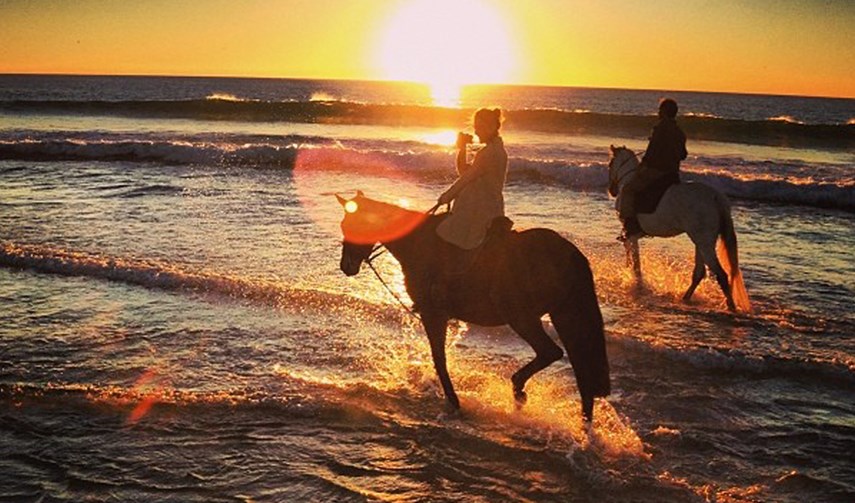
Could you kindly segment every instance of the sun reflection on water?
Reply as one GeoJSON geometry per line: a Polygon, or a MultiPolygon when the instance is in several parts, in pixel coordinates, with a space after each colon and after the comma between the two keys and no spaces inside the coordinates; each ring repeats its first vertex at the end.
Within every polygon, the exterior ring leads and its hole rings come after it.
{"type": "Polygon", "coordinates": [[[428,144],[452,147],[456,144],[457,132],[453,130],[442,130],[440,131],[428,132],[417,135],[418,140],[428,144]]]}

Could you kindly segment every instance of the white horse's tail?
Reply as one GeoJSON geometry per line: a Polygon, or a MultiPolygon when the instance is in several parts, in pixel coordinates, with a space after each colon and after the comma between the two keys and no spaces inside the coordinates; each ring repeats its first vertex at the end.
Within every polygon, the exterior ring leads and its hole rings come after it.
{"type": "Polygon", "coordinates": [[[730,209],[730,204],[722,194],[716,194],[715,200],[718,204],[720,219],[719,239],[717,245],[717,255],[720,263],[729,277],[729,285],[734,302],[738,310],[751,313],[752,309],[749,298],[738,263],[738,251],[737,240],[730,209]]]}

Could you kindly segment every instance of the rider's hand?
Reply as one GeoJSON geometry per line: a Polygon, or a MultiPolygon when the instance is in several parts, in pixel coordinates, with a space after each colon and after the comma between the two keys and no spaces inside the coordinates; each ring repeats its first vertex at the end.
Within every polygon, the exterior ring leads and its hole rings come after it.
{"type": "Polygon", "coordinates": [[[463,132],[459,132],[457,137],[456,146],[459,149],[465,149],[467,145],[473,142],[473,136],[469,134],[463,132]]]}

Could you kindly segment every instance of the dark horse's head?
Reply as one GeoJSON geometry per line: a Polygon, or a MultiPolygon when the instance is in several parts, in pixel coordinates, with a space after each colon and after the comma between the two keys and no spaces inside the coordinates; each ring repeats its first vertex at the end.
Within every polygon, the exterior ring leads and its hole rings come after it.
{"type": "Polygon", "coordinates": [[[425,220],[425,214],[367,198],[358,190],[356,197],[349,199],[336,195],[345,212],[341,225],[344,238],[340,268],[348,276],[356,275],[359,271],[362,263],[368,259],[378,243],[386,244],[403,238],[425,220]]]}

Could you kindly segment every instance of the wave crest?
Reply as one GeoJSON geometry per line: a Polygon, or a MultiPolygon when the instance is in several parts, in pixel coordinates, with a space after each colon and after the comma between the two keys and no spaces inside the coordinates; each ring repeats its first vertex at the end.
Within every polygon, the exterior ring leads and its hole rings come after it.
{"type": "MultiPolygon", "coordinates": [[[[382,142],[365,145],[356,140],[344,144],[325,138],[292,135],[282,136],[251,136],[237,137],[225,142],[220,137],[141,137],[116,135],[27,134],[22,137],[0,140],[0,159],[35,161],[94,161],[153,162],[178,165],[226,166],[252,169],[321,170],[397,178],[401,177],[439,183],[448,181],[449,167],[454,161],[445,147],[413,142],[382,142]]],[[[685,180],[705,183],[719,189],[731,198],[855,211],[855,183],[840,173],[841,167],[796,164],[778,165],[765,162],[753,163],[738,161],[711,159],[696,159],[710,168],[685,168],[685,180]]],[[[514,157],[510,159],[509,180],[554,185],[580,191],[605,191],[608,185],[607,164],[600,162],[514,157]]],[[[597,159],[597,152],[564,153],[557,157],[597,159]]]]}
{"type": "MultiPolygon", "coordinates": [[[[455,128],[469,119],[474,110],[416,105],[359,103],[339,100],[327,94],[315,94],[307,101],[279,102],[241,99],[229,94],[217,93],[200,100],[104,101],[18,100],[0,102],[0,112],[107,115],[213,120],[350,124],[398,125],[455,128]]],[[[855,124],[805,124],[787,116],[773,117],[766,120],[729,119],[701,114],[687,114],[681,118],[681,124],[688,135],[695,139],[775,146],[830,148],[855,151],[855,124]]],[[[656,118],[646,115],[615,114],[563,109],[521,109],[505,111],[508,125],[521,130],[557,132],[568,134],[585,134],[646,136],[656,118]]]]}
{"type": "Polygon", "coordinates": [[[248,300],[286,309],[358,312],[382,321],[399,321],[401,313],[397,306],[385,306],[373,304],[347,295],[321,291],[294,288],[276,282],[244,278],[202,271],[187,270],[175,265],[151,260],[137,260],[103,256],[42,246],[7,243],[0,245],[0,266],[68,276],[79,276],[114,281],[156,289],[213,294],[248,300]]]}

